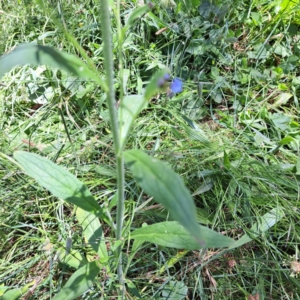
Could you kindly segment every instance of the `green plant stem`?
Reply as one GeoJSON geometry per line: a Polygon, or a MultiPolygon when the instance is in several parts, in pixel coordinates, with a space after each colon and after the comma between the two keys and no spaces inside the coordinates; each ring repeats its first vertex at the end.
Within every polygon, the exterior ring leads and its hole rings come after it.
{"type": "Polygon", "coordinates": [[[123,99],[124,90],[123,77],[123,58],[122,47],[124,40],[122,32],[122,27],[120,13],[120,0],[117,0],[116,5],[116,19],[117,23],[118,41],[118,65],[119,71],[120,91],[120,99],[123,99]]]}
{"type": "MultiPolygon", "coordinates": [[[[109,9],[109,5],[107,0],[101,0],[101,14],[102,32],[104,47],[104,63],[108,88],[107,97],[107,102],[109,110],[114,146],[116,155],[117,171],[117,180],[118,198],[116,227],[116,239],[121,241],[122,233],[124,210],[124,164],[122,156],[122,151],[120,143],[119,129],[116,111],[116,105],[114,87],[114,77],[113,58],[111,23],[109,9]]],[[[122,300],[124,297],[124,282],[123,275],[121,246],[117,248],[118,265],[117,269],[118,273],[118,277],[121,288],[122,300]]]]}

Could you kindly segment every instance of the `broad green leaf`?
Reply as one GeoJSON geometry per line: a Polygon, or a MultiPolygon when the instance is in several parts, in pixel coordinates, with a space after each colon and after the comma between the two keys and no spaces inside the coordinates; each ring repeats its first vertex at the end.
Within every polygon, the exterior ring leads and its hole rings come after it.
{"type": "Polygon", "coordinates": [[[192,198],[189,192],[185,186],[180,176],[173,171],[170,167],[156,159],[150,157],[142,151],[136,150],[131,150],[124,152],[124,159],[139,185],[150,195],[154,197],[154,199],[163,205],[167,208],[172,218],[180,223],[198,242],[200,247],[207,247],[206,245],[205,234],[202,235],[202,231],[198,224],[196,214],[196,208],[192,198]]]}
{"type": "Polygon", "coordinates": [[[123,148],[124,146],[131,127],[134,121],[140,112],[145,108],[146,108],[148,102],[144,100],[144,96],[140,95],[132,95],[124,97],[124,98],[121,102],[119,110],[119,119],[120,129],[121,147],[123,148]]]}
{"type": "Polygon", "coordinates": [[[9,290],[9,287],[4,285],[3,283],[1,284],[0,285],[0,297],[7,291],[9,290]]]}
{"type": "Polygon", "coordinates": [[[95,167],[95,172],[101,175],[107,176],[111,177],[116,178],[116,171],[103,166],[104,165],[97,164],[95,167]]]}
{"type": "Polygon", "coordinates": [[[260,13],[255,12],[251,12],[251,16],[254,24],[256,26],[260,25],[262,22],[262,17],[260,13]]]}
{"type": "Polygon", "coordinates": [[[145,191],[145,192],[154,197],[154,199],[163,205],[167,208],[172,218],[177,221],[186,228],[188,232],[194,236],[202,247],[207,247],[199,229],[196,214],[196,208],[192,198],[188,190],[185,186],[180,176],[173,171],[170,167],[160,161],[149,156],[143,152],[138,150],[128,150],[123,153],[125,161],[137,182],[145,191]]]}
{"type": "Polygon", "coordinates": [[[201,237],[204,242],[205,240],[205,246],[200,246],[196,241],[186,230],[186,229],[177,222],[173,221],[168,221],[147,226],[134,230],[131,234],[131,238],[141,241],[154,243],[158,245],[180,249],[192,250],[196,250],[202,248],[216,248],[227,247],[232,244],[234,240],[204,226],[197,225],[199,233],[201,231],[201,237]]]}
{"type": "Polygon", "coordinates": [[[262,216],[260,220],[252,226],[248,233],[243,236],[238,240],[233,243],[228,249],[233,249],[241,246],[251,241],[259,236],[268,230],[278,222],[284,217],[284,213],[282,210],[273,208],[270,212],[269,212],[262,216]]]}
{"type": "Polygon", "coordinates": [[[13,289],[11,290],[10,290],[4,293],[5,294],[1,296],[1,300],[15,300],[20,299],[20,298],[23,294],[20,289],[13,289]]]}
{"type": "Polygon", "coordinates": [[[9,290],[8,291],[6,286],[5,289],[5,293],[3,294],[0,293],[0,299],[3,300],[15,300],[20,299],[20,297],[27,293],[30,287],[36,285],[38,281],[38,279],[34,279],[34,280],[22,287],[9,290]]]}
{"type": "Polygon", "coordinates": [[[164,285],[162,292],[162,299],[167,300],[171,300],[169,299],[176,300],[181,300],[186,299],[186,298],[188,291],[188,287],[181,281],[169,281],[168,284],[164,285]]]}
{"type": "Polygon", "coordinates": [[[287,103],[291,97],[292,97],[294,96],[290,93],[281,93],[281,94],[277,96],[273,104],[271,105],[270,106],[274,108],[281,107],[283,105],[287,104],[287,103]]]}
{"type": "Polygon", "coordinates": [[[290,0],[284,0],[279,2],[280,4],[279,6],[281,10],[283,10],[287,9],[290,4],[294,2],[290,0]]]}
{"type": "Polygon", "coordinates": [[[86,211],[79,208],[77,208],[76,212],[76,216],[78,221],[82,227],[83,229],[83,235],[85,239],[91,246],[98,255],[100,259],[100,262],[104,262],[108,259],[108,255],[105,242],[101,224],[98,218],[98,217],[91,213],[86,211]]]}
{"type": "Polygon", "coordinates": [[[89,262],[87,260],[79,251],[71,249],[70,253],[67,253],[65,248],[59,248],[57,252],[58,258],[60,262],[65,264],[73,268],[77,269],[89,262]]]}
{"type": "Polygon", "coordinates": [[[72,275],[64,286],[61,290],[52,300],[71,300],[75,299],[80,296],[92,287],[94,281],[100,270],[95,260],[92,262],[87,264],[79,269],[72,275]]]}
{"type": "Polygon", "coordinates": [[[276,54],[284,58],[288,56],[291,56],[292,54],[291,50],[290,52],[290,47],[285,47],[284,45],[278,44],[275,47],[274,51],[273,49],[274,54],[276,54]]]}
{"type": "Polygon", "coordinates": [[[270,115],[270,118],[276,127],[284,131],[288,129],[289,127],[290,122],[292,121],[291,117],[288,116],[282,113],[275,113],[270,115]]]}
{"type": "Polygon", "coordinates": [[[83,209],[84,210],[97,214],[102,213],[102,210],[100,206],[96,201],[86,186],[77,179],[73,174],[49,160],[36,154],[22,151],[14,151],[14,157],[19,163],[28,175],[35,179],[39,184],[51,192],[54,196],[58,197],[83,209]]]}
{"type": "Polygon", "coordinates": [[[36,65],[46,65],[53,68],[58,68],[65,71],[69,72],[81,78],[85,78],[93,80],[99,84],[106,92],[107,86],[105,82],[100,78],[98,74],[89,69],[80,59],[73,55],[58,51],[48,46],[39,45],[31,44],[22,44],[15,49],[9,53],[5,55],[0,58],[0,78],[6,73],[10,71],[17,66],[25,65],[29,64],[36,65]]]}

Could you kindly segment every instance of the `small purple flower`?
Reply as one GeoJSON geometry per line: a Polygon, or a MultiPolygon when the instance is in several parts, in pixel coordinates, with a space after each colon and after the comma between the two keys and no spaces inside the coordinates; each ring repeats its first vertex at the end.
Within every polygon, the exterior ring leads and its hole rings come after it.
{"type": "Polygon", "coordinates": [[[163,87],[165,83],[165,79],[164,78],[160,78],[160,80],[159,78],[157,84],[159,88],[162,88],[163,87]]]}
{"type": "Polygon", "coordinates": [[[163,78],[164,78],[164,80],[168,81],[170,78],[170,74],[166,73],[168,74],[165,74],[163,78]]]}
{"type": "Polygon", "coordinates": [[[165,87],[163,86],[167,83],[166,82],[170,80],[170,76],[167,72],[162,78],[158,79],[158,80],[157,84],[159,88],[165,87]]]}
{"type": "Polygon", "coordinates": [[[171,90],[174,94],[182,92],[183,88],[183,84],[181,80],[179,78],[175,78],[171,83],[170,88],[171,90]]]}

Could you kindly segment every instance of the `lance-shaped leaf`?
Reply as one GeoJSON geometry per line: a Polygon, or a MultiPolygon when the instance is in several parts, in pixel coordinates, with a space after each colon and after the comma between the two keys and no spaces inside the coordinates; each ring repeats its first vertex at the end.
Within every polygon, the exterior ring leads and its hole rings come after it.
{"type": "Polygon", "coordinates": [[[78,221],[82,227],[83,229],[83,234],[86,240],[91,246],[98,255],[100,259],[100,262],[104,262],[108,260],[108,255],[105,242],[101,224],[98,217],[91,213],[86,211],[79,208],[77,208],[76,212],[76,216],[78,221]]]}
{"type": "Polygon", "coordinates": [[[145,5],[138,7],[131,12],[126,22],[126,25],[124,25],[129,27],[134,21],[136,19],[141,17],[149,11],[153,6],[153,4],[149,3],[146,5],[145,5]]]}
{"type": "Polygon", "coordinates": [[[53,68],[58,68],[64,70],[73,74],[81,78],[91,79],[98,83],[104,90],[107,90],[107,86],[105,82],[101,79],[97,73],[89,69],[80,59],[73,55],[58,51],[48,46],[39,45],[31,44],[24,44],[19,46],[15,49],[9,53],[5,55],[0,58],[0,78],[6,73],[12,70],[14,67],[28,64],[37,65],[46,65],[53,68]]]}
{"type": "Polygon", "coordinates": [[[121,32],[121,40],[123,41],[125,37],[126,32],[128,31],[130,27],[134,22],[137,18],[140,18],[149,11],[150,11],[153,5],[154,4],[148,3],[149,4],[138,7],[131,12],[129,16],[125,22],[125,26],[123,28],[121,32]]]}
{"type": "Polygon", "coordinates": [[[14,157],[29,176],[33,178],[42,186],[51,192],[54,196],[58,197],[83,209],[84,210],[97,214],[102,213],[102,209],[85,185],[78,180],[73,174],[49,160],[36,154],[22,151],[14,151],[14,157]]]}
{"type": "Polygon", "coordinates": [[[72,268],[77,269],[83,266],[88,263],[88,262],[84,255],[78,250],[71,249],[69,253],[68,253],[64,247],[62,247],[57,250],[57,255],[60,262],[67,265],[72,268]]]}
{"type": "MultiPolygon", "coordinates": [[[[158,245],[175,248],[181,249],[192,250],[196,250],[200,248],[199,244],[178,222],[170,221],[166,222],[163,222],[147,226],[134,230],[131,234],[131,239],[136,239],[140,241],[145,241],[154,243],[158,245]]],[[[221,234],[206,227],[198,225],[199,229],[202,238],[205,242],[205,248],[214,248],[227,247],[232,244],[234,240],[221,234]]]]}
{"type": "Polygon", "coordinates": [[[121,143],[121,147],[123,148],[125,144],[127,136],[134,121],[140,112],[146,107],[148,102],[144,100],[144,96],[140,95],[130,95],[130,96],[123,97],[125,98],[121,101],[119,112],[120,133],[121,143]]]}
{"type": "Polygon", "coordinates": [[[61,290],[52,300],[71,300],[76,299],[91,288],[96,277],[99,273],[100,269],[95,261],[87,264],[77,270],[70,278],[61,290]]]}
{"type": "Polygon", "coordinates": [[[173,171],[170,167],[158,160],[149,156],[143,152],[138,150],[129,150],[124,152],[124,159],[137,182],[145,191],[145,192],[154,197],[154,199],[163,205],[167,208],[172,218],[180,223],[196,240],[198,244],[198,248],[203,248],[207,247],[207,235],[201,229],[198,224],[196,214],[196,208],[192,198],[188,190],[185,186],[180,176],[173,171]]]}

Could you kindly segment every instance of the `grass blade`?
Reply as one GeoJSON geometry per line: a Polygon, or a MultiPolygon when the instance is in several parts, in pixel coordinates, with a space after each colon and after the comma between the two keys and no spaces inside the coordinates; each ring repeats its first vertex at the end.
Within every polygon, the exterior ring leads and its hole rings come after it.
{"type": "Polygon", "coordinates": [[[229,249],[233,249],[241,246],[251,241],[256,238],[264,232],[268,230],[283,218],[285,214],[284,214],[282,210],[273,208],[270,212],[269,212],[262,216],[260,222],[255,223],[251,228],[248,235],[248,233],[247,233],[238,240],[233,243],[229,248],[229,249]]]}

